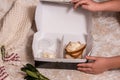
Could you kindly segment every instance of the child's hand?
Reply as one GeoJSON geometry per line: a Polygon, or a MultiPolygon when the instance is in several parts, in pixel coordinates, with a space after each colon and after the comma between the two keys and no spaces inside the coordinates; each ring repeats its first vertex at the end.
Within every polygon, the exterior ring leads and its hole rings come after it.
{"type": "Polygon", "coordinates": [[[79,67],[77,69],[83,72],[93,74],[98,74],[103,72],[109,70],[111,65],[109,64],[109,60],[108,59],[110,58],[97,57],[87,56],[85,57],[89,60],[94,60],[94,62],[88,63],[84,63],[76,65],[79,67]]]}
{"type": "Polygon", "coordinates": [[[95,2],[92,0],[72,0],[72,4],[73,2],[75,4],[74,8],[76,8],[80,6],[85,9],[89,10],[90,11],[100,11],[101,10],[100,5],[100,3],[95,2]]]}

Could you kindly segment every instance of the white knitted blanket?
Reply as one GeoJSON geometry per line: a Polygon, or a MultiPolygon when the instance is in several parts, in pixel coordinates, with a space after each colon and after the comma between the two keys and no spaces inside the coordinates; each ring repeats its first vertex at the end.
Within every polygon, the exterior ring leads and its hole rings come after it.
{"type": "MultiPolygon", "coordinates": [[[[4,44],[7,54],[4,60],[3,61],[1,57],[0,60],[0,80],[24,80],[24,75],[21,71],[20,68],[25,64],[29,62],[29,63],[33,63],[32,51],[31,47],[33,36],[33,35],[35,31],[34,26],[35,28],[34,21],[34,16],[35,8],[39,0],[0,0],[0,47],[4,44]]],[[[99,13],[93,15],[94,19],[93,20],[94,24],[92,34],[94,39],[93,44],[94,42],[94,49],[92,55],[99,56],[111,56],[120,55],[120,30],[120,15],[116,16],[116,13],[99,13]]],[[[44,69],[39,69],[41,73],[48,77],[51,80],[119,80],[120,78],[120,70],[106,71],[105,73],[97,75],[86,74],[79,71],[75,71],[71,70],[71,71],[66,70],[44,69]]],[[[2,56],[0,52],[0,57],[2,56]]],[[[103,1],[104,0],[99,0],[101,1],[103,1]]]]}
{"type": "MultiPolygon", "coordinates": [[[[0,0],[0,48],[3,44],[5,46],[6,52],[7,54],[3,61],[1,57],[0,60],[0,80],[20,80],[24,79],[21,77],[23,77],[20,71],[20,67],[24,65],[22,64],[29,62],[27,59],[30,58],[25,56],[29,54],[26,54],[27,48],[26,44],[32,45],[30,41],[32,41],[31,38],[33,31],[31,28],[34,20],[34,14],[37,3],[38,3],[37,0],[0,0]],[[28,33],[30,32],[31,34],[28,33]]],[[[2,56],[0,53],[0,57],[2,56]]],[[[31,61],[33,59],[32,57],[31,61]]],[[[32,53],[31,49],[30,50],[32,53]]]]}

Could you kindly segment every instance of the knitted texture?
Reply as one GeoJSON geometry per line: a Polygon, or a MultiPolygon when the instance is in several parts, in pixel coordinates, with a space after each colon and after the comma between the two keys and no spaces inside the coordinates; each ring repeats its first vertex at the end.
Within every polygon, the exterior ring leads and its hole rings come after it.
{"type": "MultiPolygon", "coordinates": [[[[0,13],[1,17],[0,15],[0,21],[2,25],[0,25],[0,48],[3,44],[5,46],[6,52],[6,56],[3,61],[1,58],[0,63],[1,63],[0,66],[0,80],[20,80],[21,79],[20,77],[21,75],[19,73],[18,72],[23,65],[19,59],[20,59],[20,53],[16,52],[23,47],[27,38],[28,34],[28,31],[29,33],[34,19],[34,15],[36,4],[34,0],[11,0],[12,2],[8,1],[6,3],[8,2],[9,4],[6,9],[4,8],[0,8],[0,9],[4,11],[0,13]],[[16,77],[16,74],[17,73],[19,74],[17,74],[18,76],[16,77]],[[15,79],[15,77],[17,78],[15,79]],[[14,2],[15,1],[15,4],[14,2]]],[[[4,2],[6,1],[6,0],[2,2],[5,4],[4,2]]],[[[0,57],[2,56],[1,54],[0,57]]],[[[1,2],[0,4],[2,4],[1,2]]]]}
{"type": "Polygon", "coordinates": [[[28,3],[20,4],[21,1],[17,1],[15,5],[14,6],[6,16],[4,19],[3,26],[0,33],[0,38],[1,36],[0,40],[0,44],[5,46],[8,52],[9,49],[15,49],[17,47],[18,49],[18,45],[22,44],[25,38],[31,27],[33,19],[33,16],[34,10],[30,8],[29,9],[30,5],[25,5],[28,3]]]}
{"type": "Polygon", "coordinates": [[[6,16],[5,15],[10,9],[15,1],[16,0],[0,0],[0,20],[4,17],[2,16],[6,16]],[[6,6],[5,7],[5,5],[6,5],[6,6]]]}
{"type": "MultiPolygon", "coordinates": [[[[32,62],[33,60],[32,50],[31,48],[34,31],[33,26],[31,30],[31,28],[33,19],[34,19],[34,12],[36,4],[37,3],[35,2],[40,0],[0,0],[0,42],[0,46],[3,45],[5,45],[6,51],[8,53],[7,57],[12,56],[14,56],[10,58],[6,58],[4,62],[1,58],[0,59],[0,74],[1,76],[4,72],[5,73],[4,75],[0,77],[0,80],[24,80],[23,77],[25,76],[20,70],[21,67],[27,62],[32,62]],[[16,55],[17,53],[20,58],[20,61],[11,61],[11,59],[14,60],[16,60],[16,55]],[[4,76],[8,75],[7,76],[7,77],[4,76]]],[[[93,34],[94,42],[94,49],[92,55],[99,56],[112,56],[119,55],[120,45],[118,44],[120,41],[120,35],[119,37],[120,30],[119,25],[120,23],[120,17],[117,17],[118,18],[119,18],[117,21],[116,19],[116,14],[106,13],[100,13],[96,14],[97,13],[93,14],[94,19],[93,20],[94,24],[92,34],[93,34]]],[[[119,80],[120,78],[120,70],[106,71],[105,73],[97,75],[86,74],[79,71],[67,70],[47,69],[40,69],[39,67],[39,71],[43,74],[47,76],[50,80],[119,80]]],[[[94,0],[97,1],[106,1],[104,0],[94,0]]],[[[0,53],[0,57],[3,56],[0,53]]]]}

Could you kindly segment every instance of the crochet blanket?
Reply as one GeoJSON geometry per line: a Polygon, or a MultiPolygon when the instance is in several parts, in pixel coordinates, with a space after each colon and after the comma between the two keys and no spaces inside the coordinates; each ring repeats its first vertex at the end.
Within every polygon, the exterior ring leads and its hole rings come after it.
{"type": "MultiPolygon", "coordinates": [[[[0,80],[19,80],[23,79],[23,75],[20,71],[20,67],[21,67],[28,62],[33,64],[32,50],[31,47],[32,42],[32,38],[34,31],[32,28],[34,21],[34,15],[36,6],[38,2],[38,0],[0,0],[0,47],[3,46],[5,47],[6,53],[6,58],[5,56],[4,61],[1,57],[0,60],[0,80]]],[[[2,56],[0,53],[0,57],[2,56]]]]}
{"type": "MultiPolygon", "coordinates": [[[[5,48],[7,53],[5,58],[4,59],[0,58],[0,80],[24,80],[24,73],[21,72],[20,68],[25,64],[29,62],[29,63],[34,64],[31,45],[32,45],[32,41],[34,32],[36,32],[34,21],[34,16],[36,5],[38,4],[39,0],[0,0],[0,48],[3,44],[5,48]]],[[[97,56],[108,56],[106,57],[120,55],[120,44],[117,43],[120,43],[120,16],[118,13],[114,13],[108,12],[110,13],[104,12],[100,12],[98,13],[94,13],[93,16],[93,22],[92,33],[91,33],[93,36],[93,47],[94,49],[92,55],[97,56]]],[[[119,80],[120,76],[120,72],[119,68],[118,70],[107,71],[103,73],[98,75],[86,74],[82,72],[73,70],[66,70],[48,69],[39,69],[40,72],[46,76],[51,80],[119,80]]],[[[2,56],[0,53],[0,57],[2,56]]]]}

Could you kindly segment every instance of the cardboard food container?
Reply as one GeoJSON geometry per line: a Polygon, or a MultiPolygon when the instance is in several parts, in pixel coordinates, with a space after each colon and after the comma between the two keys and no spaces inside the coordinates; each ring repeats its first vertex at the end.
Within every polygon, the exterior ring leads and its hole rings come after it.
{"type": "Polygon", "coordinates": [[[83,63],[87,61],[85,58],[85,57],[89,52],[91,50],[92,44],[92,39],[90,33],[92,24],[91,17],[91,13],[87,11],[80,8],[79,8],[75,10],[72,5],[67,4],[63,4],[44,2],[40,2],[36,9],[35,18],[36,25],[37,27],[37,31],[34,35],[32,47],[33,51],[33,54],[35,62],[36,67],[45,68],[70,69],[76,69],[76,64],[79,63],[83,63]],[[65,56],[65,47],[71,40],[71,42],[75,42],[79,41],[82,43],[86,44],[86,47],[83,53],[82,54],[82,58],[72,59],[66,59],[65,56]],[[43,53],[44,51],[44,55],[43,53]]]}

